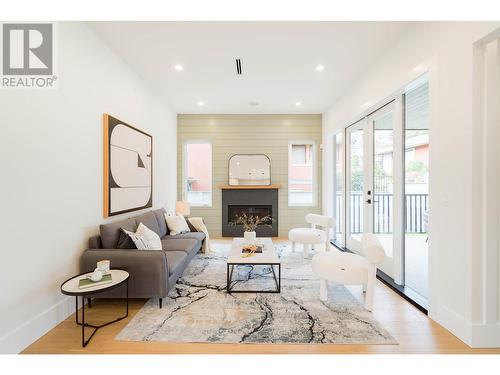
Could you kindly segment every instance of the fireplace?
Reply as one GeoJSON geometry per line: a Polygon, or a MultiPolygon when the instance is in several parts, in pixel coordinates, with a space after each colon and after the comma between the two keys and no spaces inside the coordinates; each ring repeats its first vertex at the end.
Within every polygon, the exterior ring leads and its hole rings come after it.
{"type": "Polygon", "coordinates": [[[234,222],[236,218],[244,214],[248,216],[253,216],[262,218],[268,216],[272,217],[272,205],[260,205],[256,206],[248,205],[228,205],[228,220],[230,224],[234,222]]]}
{"type": "Polygon", "coordinates": [[[235,217],[239,216],[244,213],[260,217],[269,216],[274,220],[267,225],[259,225],[256,229],[257,237],[274,237],[278,236],[278,190],[271,188],[267,189],[263,188],[254,189],[250,188],[245,189],[228,187],[222,190],[222,235],[226,237],[242,237],[244,231],[242,225],[234,225],[235,217]]]}

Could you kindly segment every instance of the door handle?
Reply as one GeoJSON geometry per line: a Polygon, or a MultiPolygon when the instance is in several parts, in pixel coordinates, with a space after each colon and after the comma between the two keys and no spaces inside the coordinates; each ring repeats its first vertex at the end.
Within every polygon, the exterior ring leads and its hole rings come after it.
{"type": "Polygon", "coordinates": [[[371,199],[367,199],[366,202],[366,203],[371,204],[371,199]]]}

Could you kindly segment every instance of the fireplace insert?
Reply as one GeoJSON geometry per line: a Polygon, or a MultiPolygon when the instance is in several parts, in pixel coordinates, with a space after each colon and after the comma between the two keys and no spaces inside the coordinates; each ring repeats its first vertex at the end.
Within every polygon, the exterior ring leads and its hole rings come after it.
{"type": "Polygon", "coordinates": [[[228,205],[228,223],[234,223],[235,219],[243,214],[254,216],[262,218],[268,216],[272,217],[272,205],[228,205]]]}

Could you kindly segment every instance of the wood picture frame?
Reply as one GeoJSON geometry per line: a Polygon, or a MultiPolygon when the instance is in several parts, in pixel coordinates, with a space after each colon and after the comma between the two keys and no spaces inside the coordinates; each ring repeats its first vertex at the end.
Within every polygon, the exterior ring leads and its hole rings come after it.
{"type": "Polygon", "coordinates": [[[153,203],[153,137],[149,134],[130,125],[108,114],[103,114],[103,206],[103,216],[108,217],[152,207],[153,203]]]}

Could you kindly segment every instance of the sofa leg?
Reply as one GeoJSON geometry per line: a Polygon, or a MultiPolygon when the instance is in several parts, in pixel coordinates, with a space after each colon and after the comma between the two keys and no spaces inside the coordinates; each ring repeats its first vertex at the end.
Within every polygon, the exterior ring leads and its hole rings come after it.
{"type": "Polygon", "coordinates": [[[159,308],[162,309],[162,298],[159,298],[159,308]]]}

